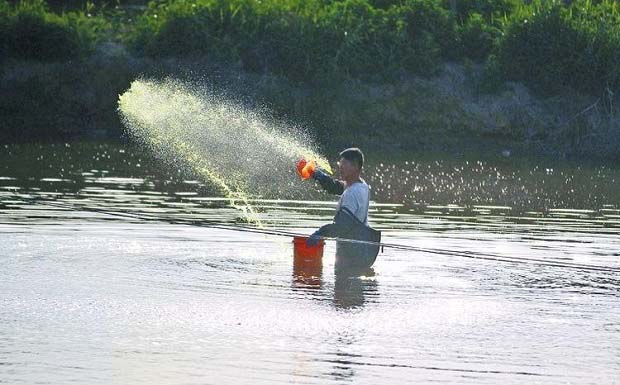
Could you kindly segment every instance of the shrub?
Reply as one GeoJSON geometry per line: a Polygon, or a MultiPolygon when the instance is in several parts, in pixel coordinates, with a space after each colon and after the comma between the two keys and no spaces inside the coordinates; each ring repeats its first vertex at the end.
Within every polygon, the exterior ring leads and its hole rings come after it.
{"type": "Polygon", "coordinates": [[[457,29],[456,21],[453,14],[441,6],[441,2],[432,0],[410,0],[400,7],[403,17],[403,21],[408,39],[411,43],[414,55],[407,62],[409,68],[416,72],[424,72],[425,68],[438,64],[440,58],[451,59],[458,57],[459,52],[458,48],[457,29]]]}
{"type": "Polygon", "coordinates": [[[324,60],[329,64],[330,70],[356,76],[363,74],[375,74],[387,69],[394,60],[398,52],[390,50],[391,45],[397,46],[402,39],[396,26],[390,30],[389,24],[394,23],[394,13],[374,8],[365,1],[353,0],[349,0],[339,3],[333,3],[317,26],[321,32],[325,56],[324,60]]]}
{"type": "Polygon", "coordinates": [[[9,38],[8,36],[9,22],[11,11],[9,4],[6,0],[0,0],[0,61],[8,55],[8,50],[9,38]]]}
{"type": "Polygon", "coordinates": [[[436,0],[413,0],[384,8],[375,8],[366,0],[349,0],[329,2],[309,1],[197,0],[192,3],[177,1],[150,3],[148,11],[139,18],[129,42],[135,51],[154,56],[175,56],[200,55],[241,64],[247,69],[279,73],[298,80],[320,77],[326,74],[345,74],[351,76],[371,76],[393,72],[403,68],[416,72],[429,72],[440,58],[452,56],[456,36],[455,18],[436,0]]]}
{"type": "Polygon", "coordinates": [[[251,71],[279,74],[296,81],[331,80],[338,77],[379,78],[398,76],[405,70],[411,73],[430,74],[445,60],[470,60],[487,63],[492,56],[493,79],[503,73],[504,78],[522,81],[543,92],[556,93],[568,86],[587,93],[596,93],[605,88],[616,89],[620,86],[620,5],[612,0],[575,0],[569,5],[559,0],[471,0],[465,1],[425,0],[159,0],[150,2],[146,10],[99,9],[95,13],[93,3],[87,2],[84,10],[61,13],[50,12],[44,0],[25,0],[17,3],[0,0],[0,59],[68,60],[88,55],[100,40],[118,40],[128,44],[135,54],[159,57],[204,57],[251,71]]]}
{"type": "Polygon", "coordinates": [[[493,19],[502,18],[507,15],[511,15],[515,10],[524,1],[520,0],[470,0],[462,1],[456,0],[456,11],[458,19],[464,24],[469,19],[470,15],[475,14],[481,15],[485,20],[490,22],[493,19]]]}
{"type": "Polygon", "coordinates": [[[42,0],[30,0],[21,2],[11,7],[5,0],[0,5],[1,22],[0,27],[2,58],[10,58],[36,60],[60,60],[76,58],[91,52],[99,36],[108,30],[108,24],[103,17],[89,16],[81,12],[72,12],[60,15],[48,11],[46,3],[42,0]]]}
{"type": "Polygon", "coordinates": [[[459,35],[462,46],[461,56],[476,60],[483,60],[489,56],[493,49],[496,41],[501,35],[501,30],[487,23],[481,14],[475,13],[471,13],[463,25],[459,26],[459,35]]]}
{"type": "Polygon", "coordinates": [[[506,78],[524,81],[537,90],[547,93],[558,93],[567,86],[586,93],[599,93],[606,88],[615,90],[619,88],[620,32],[620,14],[618,5],[614,2],[604,0],[597,4],[585,0],[575,2],[569,8],[558,2],[544,3],[537,2],[520,10],[519,14],[507,25],[505,34],[499,43],[498,52],[498,59],[506,78]]]}

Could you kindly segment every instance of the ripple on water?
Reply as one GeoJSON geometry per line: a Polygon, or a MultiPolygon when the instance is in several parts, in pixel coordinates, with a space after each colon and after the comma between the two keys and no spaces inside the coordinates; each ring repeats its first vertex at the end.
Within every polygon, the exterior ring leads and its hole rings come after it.
{"type": "MultiPolygon", "coordinates": [[[[0,177],[0,292],[0,376],[6,383],[69,382],[109,383],[111,376],[119,383],[198,383],[211,382],[398,383],[402,381],[452,383],[613,383],[620,375],[620,307],[618,303],[620,284],[616,273],[465,258],[456,253],[489,254],[619,268],[619,208],[601,184],[591,192],[600,196],[592,205],[559,204],[573,201],[561,196],[547,208],[534,205],[523,210],[505,195],[496,200],[481,189],[481,203],[441,201],[456,176],[476,187],[491,174],[522,176],[527,170],[507,171],[485,162],[459,166],[444,161],[430,166],[418,162],[396,167],[417,175],[418,195],[412,194],[412,184],[398,185],[393,165],[376,166],[383,181],[408,194],[404,202],[372,204],[371,223],[383,231],[384,241],[419,248],[407,250],[384,249],[371,272],[350,276],[334,273],[334,245],[329,241],[321,265],[295,265],[289,238],[208,228],[208,223],[235,224],[239,215],[223,198],[204,196],[201,184],[184,178],[166,185],[159,176],[106,171],[102,164],[58,175],[40,175],[30,182],[24,173],[0,177]],[[424,181],[434,181],[439,187],[434,201],[429,198],[433,191],[424,181]],[[55,188],[75,180],[74,192],[55,188]],[[202,221],[204,227],[179,224],[202,221]],[[126,216],[108,216],[110,210],[126,216]],[[432,255],[419,249],[437,250],[432,255]]],[[[331,220],[335,202],[252,199],[264,227],[306,233],[331,220]]],[[[566,177],[566,172],[554,167],[552,173],[532,168],[532,178],[566,177]]],[[[575,177],[606,182],[612,169],[598,175],[577,171],[575,177]]],[[[543,200],[552,195],[553,187],[540,193],[543,200]]],[[[538,181],[530,181],[527,190],[540,187],[538,181]]]]}

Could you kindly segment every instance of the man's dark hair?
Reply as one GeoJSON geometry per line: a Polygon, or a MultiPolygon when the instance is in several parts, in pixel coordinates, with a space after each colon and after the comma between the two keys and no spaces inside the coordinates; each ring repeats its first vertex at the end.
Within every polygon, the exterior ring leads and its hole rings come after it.
{"type": "Polygon", "coordinates": [[[364,161],[364,156],[362,152],[359,148],[353,147],[355,148],[349,148],[342,151],[339,155],[343,158],[351,162],[357,166],[360,170],[362,168],[364,161]]]}

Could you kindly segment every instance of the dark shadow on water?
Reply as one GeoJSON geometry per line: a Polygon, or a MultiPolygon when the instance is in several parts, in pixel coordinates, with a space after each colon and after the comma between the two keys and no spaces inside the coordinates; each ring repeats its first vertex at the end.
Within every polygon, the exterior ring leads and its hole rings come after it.
{"type": "MultiPolygon", "coordinates": [[[[335,269],[332,303],[336,309],[353,309],[361,307],[368,302],[368,297],[375,298],[378,292],[374,269],[372,268],[354,269],[335,269]]],[[[327,286],[324,280],[322,259],[312,260],[307,260],[295,258],[293,266],[293,278],[292,285],[293,289],[309,297],[323,301],[330,300],[330,293],[326,288],[327,286]]]]}
{"type": "Polygon", "coordinates": [[[375,296],[377,292],[377,282],[375,279],[375,273],[373,267],[364,269],[346,270],[340,269],[336,271],[335,275],[333,304],[336,308],[343,309],[348,309],[357,308],[363,306],[368,300],[367,296],[375,296]]]}
{"type": "MultiPolygon", "coordinates": [[[[362,308],[368,301],[367,296],[376,298],[378,291],[373,268],[355,269],[338,269],[334,271],[333,297],[324,280],[322,259],[310,260],[295,257],[293,267],[293,277],[292,284],[293,290],[298,291],[306,297],[321,301],[330,301],[336,310],[347,311],[354,311],[362,308]]],[[[360,337],[355,331],[344,328],[337,333],[335,339],[329,343],[335,351],[327,352],[330,358],[326,361],[331,364],[330,370],[323,373],[324,376],[338,382],[352,382],[356,374],[356,363],[354,362],[356,355],[351,353],[360,337]]]]}
{"type": "Polygon", "coordinates": [[[355,358],[359,356],[346,352],[359,341],[347,331],[343,331],[338,337],[335,343],[337,347],[337,351],[328,353],[329,359],[325,360],[331,365],[330,371],[326,372],[326,376],[336,381],[341,381],[352,382],[356,372],[355,358]]]}
{"type": "MultiPolygon", "coordinates": [[[[365,302],[364,291],[366,287],[365,282],[360,276],[339,273],[334,276],[333,298],[330,298],[330,291],[323,282],[322,263],[315,263],[309,264],[303,261],[296,261],[293,270],[293,288],[303,293],[304,297],[326,302],[332,301],[332,305],[339,310],[349,310],[362,307],[365,302]]],[[[330,358],[326,361],[331,365],[321,376],[339,382],[352,382],[356,373],[354,358],[349,352],[358,341],[359,337],[354,331],[345,328],[330,336],[329,344],[331,348],[327,354],[330,358]]],[[[373,281],[375,288],[377,283],[373,281]]]]}

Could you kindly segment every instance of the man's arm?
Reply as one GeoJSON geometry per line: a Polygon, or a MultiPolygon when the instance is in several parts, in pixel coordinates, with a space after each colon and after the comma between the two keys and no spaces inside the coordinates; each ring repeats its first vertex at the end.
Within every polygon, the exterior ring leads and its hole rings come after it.
{"type": "Polygon", "coordinates": [[[325,190],[329,193],[336,195],[342,195],[345,189],[345,182],[335,179],[331,177],[320,169],[317,168],[314,172],[313,177],[321,186],[325,190]]]}
{"type": "Polygon", "coordinates": [[[326,237],[348,238],[348,234],[350,229],[356,222],[352,215],[341,209],[337,211],[333,223],[327,224],[321,227],[310,236],[306,242],[310,246],[314,246],[321,238],[326,237]]]}

